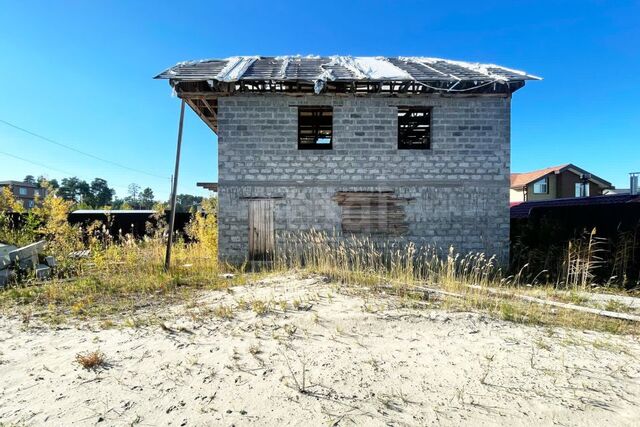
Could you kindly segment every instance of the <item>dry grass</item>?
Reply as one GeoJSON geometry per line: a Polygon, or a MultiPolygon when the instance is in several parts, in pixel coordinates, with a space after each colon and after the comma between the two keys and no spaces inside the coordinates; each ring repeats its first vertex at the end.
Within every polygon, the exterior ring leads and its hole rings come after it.
{"type": "Polygon", "coordinates": [[[46,198],[38,218],[38,226],[30,230],[16,231],[0,221],[0,239],[17,244],[43,237],[48,240],[47,253],[55,255],[60,266],[54,279],[44,282],[29,281],[11,286],[0,293],[0,309],[10,310],[24,306],[29,307],[42,318],[52,323],[62,322],[69,316],[84,318],[134,312],[139,308],[155,304],[165,304],[183,300],[199,289],[223,289],[245,280],[241,274],[230,280],[219,276],[221,269],[217,261],[217,227],[215,215],[196,215],[187,231],[193,242],[189,244],[179,237],[173,247],[173,270],[165,273],[163,266],[166,243],[164,236],[164,225],[160,222],[157,228],[148,230],[149,236],[137,241],[129,235],[111,236],[102,224],[94,224],[84,231],[68,225],[66,217],[71,206],[56,198],[46,198]],[[71,250],[90,249],[90,255],[86,258],[75,258],[69,255],[71,250]],[[85,242],[82,238],[83,234],[89,237],[85,242]]]}
{"type": "Polygon", "coordinates": [[[96,350],[96,351],[87,352],[82,354],[82,353],[77,354],[75,358],[75,362],[81,365],[84,369],[91,370],[96,370],[97,368],[105,366],[106,363],[104,354],[101,352],[96,350]]]}
{"type": "Polygon", "coordinates": [[[222,319],[229,320],[234,318],[234,312],[232,307],[225,305],[217,305],[213,310],[213,314],[217,317],[221,318],[222,319]]]}
{"type": "MultiPolygon", "coordinates": [[[[600,330],[619,333],[639,333],[636,324],[563,309],[547,307],[508,296],[491,294],[489,288],[508,289],[510,293],[531,295],[581,305],[590,304],[584,293],[591,289],[592,272],[600,256],[599,243],[593,235],[581,246],[570,247],[567,277],[570,289],[558,289],[556,284],[527,286],[521,273],[506,277],[493,258],[481,253],[459,254],[452,248],[444,249],[399,241],[379,241],[366,237],[344,237],[313,231],[278,236],[279,250],[270,272],[248,273],[217,263],[217,226],[215,215],[207,216],[197,215],[188,228],[192,243],[178,239],[173,250],[173,268],[169,273],[163,270],[165,246],[163,225],[149,231],[149,236],[139,241],[127,236],[110,236],[98,223],[92,228],[88,242],[82,242],[80,230],[70,228],[63,219],[65,205],[55,200],[45,201],[42,227],[52,247],[64,238],[66,243],[56,250],[64,269],[53,281],[14,286],[0,293],[0,309],[32,314],[51,323],[60,323],[70,316],[79,318],[102,317],[105,322],[112,315],[134,318],[137,310],[148,306],[190,301],[202,290],[218,290],[249,283],[266,274],[287,272],[293,270],[322,274],[352,292],[391,292],[422,305],[425,294],[416,289],[422,286],[431,286],[458,296],[440,296],[440,305],[451,310],[472,310],[486,312],[506,320],[523,323],[600,330]],[[68,249],[91,249],[90,258],[76,259],[68,256],[68,249]],[[232,278],[222,277],[221,272],[235,272],[232,278]]],[[[286,301],[239,300],[236,307],[241,310],[251,309],[259,316],[264,316],[278,307],[284,312],[289,308],[286,301]]],[[[231,307],[219,306],[211,314],[226,320],[235,316],[231,307]]],[[[305,309],[302,301],[294,300],[291,305],[295,310],[305,309]]]]}
{"type": "Polygon", "coordinates": [[[275,266],[280,269],[294,268],[322,274],[347,286],[366,287],[364,292],[377,291],[392,292],[410,299],[425,299],[424,292],[414,292],[425,285],[445,291],[460,297],[438,295],[444,308],[463,311],[469,310],[486,312],[508,321],[538,325],[559,326],[619,333],[640,334],[640,326],[635,322],[606,318],[593,314],[578,312],[570,309],[554,308],[518,299],[517,295],[534,295],[540,298],[554,299],[574,304],[587,306],[590,300],[577,290],[587,292],[591,287],[586,286],[598,252],[596,243],[588,243],[576,253],[571,273],[575,284],[575,291],[559,290],[552,284],[533,287],[527,286],[519,275],[505,277],[493,258],[487,257],[482,253],[458,254],[451,248],[446,252],[431,246],[418,247],[411,243],[385,242],[378,243],[368,238],[339,239],[334,236],[313,232],[285,236],[284,250],[279,251],[275,266]],[[488,290],[497,288],[509,291],[513,296],[492,293],[488,290]]]}

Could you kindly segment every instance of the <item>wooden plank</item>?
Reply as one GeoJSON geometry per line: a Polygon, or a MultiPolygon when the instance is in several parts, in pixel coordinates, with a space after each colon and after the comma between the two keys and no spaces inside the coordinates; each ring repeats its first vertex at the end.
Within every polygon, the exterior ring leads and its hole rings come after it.
{"type": "Polygon", "coordinates": [[[404,207],[411,200],[397,197],[393,191],[379,191],[377,192],[337,192],[333,198],[342,208],[342,231],[352,233],[370,233],[381,234],[385,233],[395,235],[402,234],[408,231],[408,226],[405,221],[406,217],[404,207]]]}
{"type": "Polygon", "coordinates": [[[194,102],[190,99],[186,98],[183,98],[189,106],[217,135],[217,120],[212,120],[203,113],[198,106],[196,106],[194,102]]]}
{"type": "Polygon", "coordinates": [[[255,199],[249,201],[249,257],[250,261],[272,261],[275,250],[274,204],[272,199],[255,199]]]}

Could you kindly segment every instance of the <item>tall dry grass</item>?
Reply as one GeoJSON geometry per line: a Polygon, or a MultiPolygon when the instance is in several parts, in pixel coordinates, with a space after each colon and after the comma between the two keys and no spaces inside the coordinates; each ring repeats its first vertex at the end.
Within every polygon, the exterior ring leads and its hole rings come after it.
{"type": "Polygon", "coordinates": [[[356,284],[385,284],[392,283],[399,286],[406,286],[417,283],[426,284],[435,284],[449,288],[455,288],[469,284],[486,285],[503,282],[502,271],[497,265],[495,257],[487,257],[482,253],[469,253],[465,255],[456,252],[453,247],[444,249],[429,245],[419,246],[411,242],[392,242],[377,240],[367,236],[350,235],[346,237],[312,230],[307,232],[291,233],[283,233],[278,237],[279,247],[275,259],[276,269],[296,268],[321,273],[345,283],[356,284]]]}
{"type": "MultiPolygon", "coordinates": [[[[214,199],[209,202],[209,215],[196,214],[186,230],[188,239],[177,236],[173,252],[173,268],[168,272],[163,269],[166,241],[166,225],[159,220],[154,228],[150,226],[144,239],[135,239],[130,235],[111,235],[106,224],[95,223],[83,229],[69,225],[66,218],[72,205],[52,195],[29,214],[24,224],[17,230],[0,220],[0,239],[13,243],[44,238],[47,242],[47,252],[56,256],[60,265],[53,280],[42,282],[31,279],[0,292],[0,308],[21,306],[40,311],[54,322],[69,316],[96,316],[123,313],[153,304],[163,304],[192,297],[200,289],[219,289],[235,284],[245,283],[253,277],[237,270],[235,279],[220,278],[220,272],[229,268],[220,266],[217,260],[217,225],[214,199]],[[72,252],[88,248],[89,257],[76,257],[72,252]]],[[[638,332],[635,325],[585,314],[549,308],[519,300],[516,295],[531,292],[530,282],[522,270],[508,276],[497,264],[495,258],[481,253],[458,254],[454,249],[378,240],[367,236],[344,236],[311,230],[298,233],[283,233],[278,236],[278,250],[269,271],[277,273],[293,269],[322,274],[356,291],[364,287],[369,292],[382,290],[396,294],[411,301],[424,303],[424,287],[436,288],[450,293],[439,298],[441,306],[456,310],[479,310],[512,321],[545,325],[557,325],[620,332],[638,332]],[[489,290],[496,287],[513,292],[513,296],[492,294],[489,290]]],[[[595,267],[601,256],[600,243],[592,234],[590,240],[568,246],[566,277],[563,287],[576,291],[589,290],[595,267]]],[[[549,297],[582,304],[581,295],[556,293],[557,283],[547,284],[541,281],[538,287],[549,297]]]]}
{"type": "MultiPolygon", "coordinates": [[[[111,235],[106,224],[96,222],[85,228],[70,225],[66,219],[73,205],[52,194],[44,199],[39,207],[30,211],[20,228],[0,217],[0,240],[11,244],[22,245],[41,239],[46,240],[45,253],[56,258],[58,264],[53,279],[46,281],[38,281],[33,277],[22,278],[21,283],[14,283],[0,294],[0,305],[31,305],[56,316],[68,314],[84,315],[101,314],[130,309],[178,297],[189,290],[227,286],[227,281],[219,278],[219,266],[217,260],[217,226],[215,212],[208,215],[201,213],[196,214],[186,230],[188,240],[176,234],[172,257],[172,269],[168,272],[163,269],[167,237],[165,224],[159,220],[154,228],[149,224],[147,237],[136,239],[128,234],[111,235]],[[88,256],[78,256],[77,251],[88,250],[88,256]]],[[[211,210],[215,208],[215,202],[209,202],[211,210]]]]}
{"type": "Polygon", "coordinates": [[[593,237],[583,243],[569,245],[566,282],[559,288],[557,283],[539,283],[537,287],[531,286],[521,271],[507,276],[497,263],[495,257],[488,257],[481,253],[458,254],[453,248],[443,249],[428,245],[418,246],[410,242],[405,243],[378,241],[366,236],[344,236],[311,230],[307,232],[285,233],[278,236],[279,246],[274,261],[275,271],[285,271],[292,268],[324,275],[347,286],[367,287],[367,292],[379,290],[395,293],[405,298],[423,299],[427,295],[436,296],[446,308],[457,310],[477,310],[490,313],[506,320],[529,324],[572,327],[620,333],[640,333],[639,327],[634,323],[571,310],[554,308],[518,298],[524,295],[533,296],[581,305],[589,305],[588,293],[593,276],[592,271],[600,260],[601,253],[598,240],[593,237]],[[494,288],[501,288],[497,294],[494,288]]]}

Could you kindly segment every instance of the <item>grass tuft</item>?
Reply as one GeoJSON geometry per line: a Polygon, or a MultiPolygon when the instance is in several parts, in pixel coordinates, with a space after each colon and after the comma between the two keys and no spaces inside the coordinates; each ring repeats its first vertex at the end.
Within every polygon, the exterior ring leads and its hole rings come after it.
{"type": "Polygon", "coordinates": [[[99,351],[94,351],[81,354],[76,354],[75,361],[79,364],[85,369],[90,370],[96,370],[97,368],[105,366],[105,357],[103,353],[99,351]]]}

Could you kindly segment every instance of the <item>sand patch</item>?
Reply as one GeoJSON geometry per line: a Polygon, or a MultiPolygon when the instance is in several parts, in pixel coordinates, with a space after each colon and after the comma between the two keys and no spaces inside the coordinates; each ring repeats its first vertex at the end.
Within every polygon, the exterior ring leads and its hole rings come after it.
{"type": "Polygon", "coordinates": [[[287,276],[224,291],[208,292],[190,302],[140,314],[160,318],[149,326],[102,329],[94,322],[77,322],[56,329],[33,321],[26,327],[18,316],[0,318],[0,421],[11,423],[69,425],[130,425],[388,425],[476,425],[480,424],[539,425],[633,425],[640,416],[640,342],[635,338],[596,333],[532,327],[496,320],[477,313],[456,313],[434,308],[408,308],[399,297],[354,294],[316,277],[287,276]],[[97,350],[105,355],[105,364],[91,371],[74,362],[77,354],[97,350]]]}

